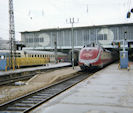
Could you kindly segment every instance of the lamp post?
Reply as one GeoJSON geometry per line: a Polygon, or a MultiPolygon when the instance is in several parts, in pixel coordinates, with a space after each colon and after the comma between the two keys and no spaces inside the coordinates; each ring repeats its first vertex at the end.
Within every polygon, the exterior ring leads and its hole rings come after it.
{"type": "MultiPolygon", "coordinates": [[[[72,66],[74,70],[74,36],[73,27],[74,23],[77,23],[79,22],[79,19],[77,19],[77,22],[74,20],[74,16],[73,18],[70,18],[69,24],[71,24],[71,39],[72,51],[72,66]]],[[[66,21],[67,23],[67,20],[66,21]]]]}

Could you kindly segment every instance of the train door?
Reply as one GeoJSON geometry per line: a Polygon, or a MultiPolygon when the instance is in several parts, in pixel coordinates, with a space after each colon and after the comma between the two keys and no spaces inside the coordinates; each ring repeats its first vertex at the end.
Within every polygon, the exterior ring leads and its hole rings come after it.
{"type": "Polygon", "coordinates": [[[6,70],[7,66],[7,63],[6,54],[0,54],[0,72],[2,70],[6,70]]]}

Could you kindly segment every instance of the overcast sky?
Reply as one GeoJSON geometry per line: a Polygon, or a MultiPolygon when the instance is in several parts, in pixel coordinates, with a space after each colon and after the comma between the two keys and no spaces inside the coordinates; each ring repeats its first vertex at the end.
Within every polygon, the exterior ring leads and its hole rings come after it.
{"type": "MultiPolygon", "coordinates": [[[[70,27],[71,25],[65,22],[67,18],[69,20],[70,17],[74,17],[76,22],[79,18],[79,22],[74,24],[74,26],[85,26],[94,25],[111,24],[133,22],[133,17],[132,15],[130,19],[126,19],[126,15],[129,10],[133,7],[133,0],[14,0],[15,24],[16,36],[16,40],[20,40],[21,38],[19,32],[24,31],[30,31],[42,29],[47,28],[70,27]]],[[[9,39],[8,26],[9,21],[8,16],[8,0],[0,0],[0,36],[4,39],[9,39]]]]}

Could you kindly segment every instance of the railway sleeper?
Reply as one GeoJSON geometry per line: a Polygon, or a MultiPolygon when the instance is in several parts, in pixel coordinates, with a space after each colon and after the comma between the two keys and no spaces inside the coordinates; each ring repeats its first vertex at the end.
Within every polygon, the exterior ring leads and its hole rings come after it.
{"type": "Polygon", "coordinates": [[[19,103],[28,104],[37,104],[39,102],[33,101],[24,100],[19,103]]]}
{"type": "Polygon", "coordinates": [[[45,97],[47,96],[32,96],[32,98],[43,99],[47,98],[45,97]]]}
{"type": "Polygon", "coordinates": [[[35,105],[36,104],[29,104],[29,103],[27,104],[23,103],[25,104],[21,103],[17,103],[15,104],[14,105],[14,106],[23,107],[27,107],[25,106],[31,107],[35,105]]]}
{"type": "Polygon", "coordinates": [[[43,98],[39,99],[41,98],[29,98],[26,100],[31,101],[39,101],[40,102],[41,101],[45,99],[43,98]]]}
{"type": "Polygon", "coordinates": [[[53,95],[58,93],[56,92],[61,92],[63,90],[50,90],[45,92],[48,94],[52,94],[53,95]]]}
{"type": "Polygon", "coordinates": [[[53,96],[53,94],[49,93],[41,93],[36,95],[40,96],[53,96]]]}
{"type": "Polygon", "coordinates": [[[14,111],[23,111],[29,108],[30,107],[26,106],[24,107],[8,107],[7,110],[14,111]]]}

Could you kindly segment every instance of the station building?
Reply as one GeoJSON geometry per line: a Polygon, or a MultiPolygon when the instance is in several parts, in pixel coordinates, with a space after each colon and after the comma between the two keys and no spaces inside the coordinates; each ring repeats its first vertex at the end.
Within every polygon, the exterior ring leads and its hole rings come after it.
{"type": "MultiPolygon", "coordinates": [[[[74,47],[75,49],[79,49],[83,47],[83,46],[92,42],[99,42],[103,47],[108,48],[112,48],[112,42],[118,42],[122,41],[125,37],[128,42],[132,42],[133,40],[133,23],[124,23],[126,24],[122,24],[104,25],[90,26],[74,27],[74,47]]],[[[66,49],[70,50],[72,47],[72,33],[71,28],[53,28],[49,29],[43,29],[36,31],[27,31],[21,32],[21,40],[28,49],[48,50],[56,48],[55,47],[55,43],[56,45],[58,50],[61,49],[66,49]]]]}

